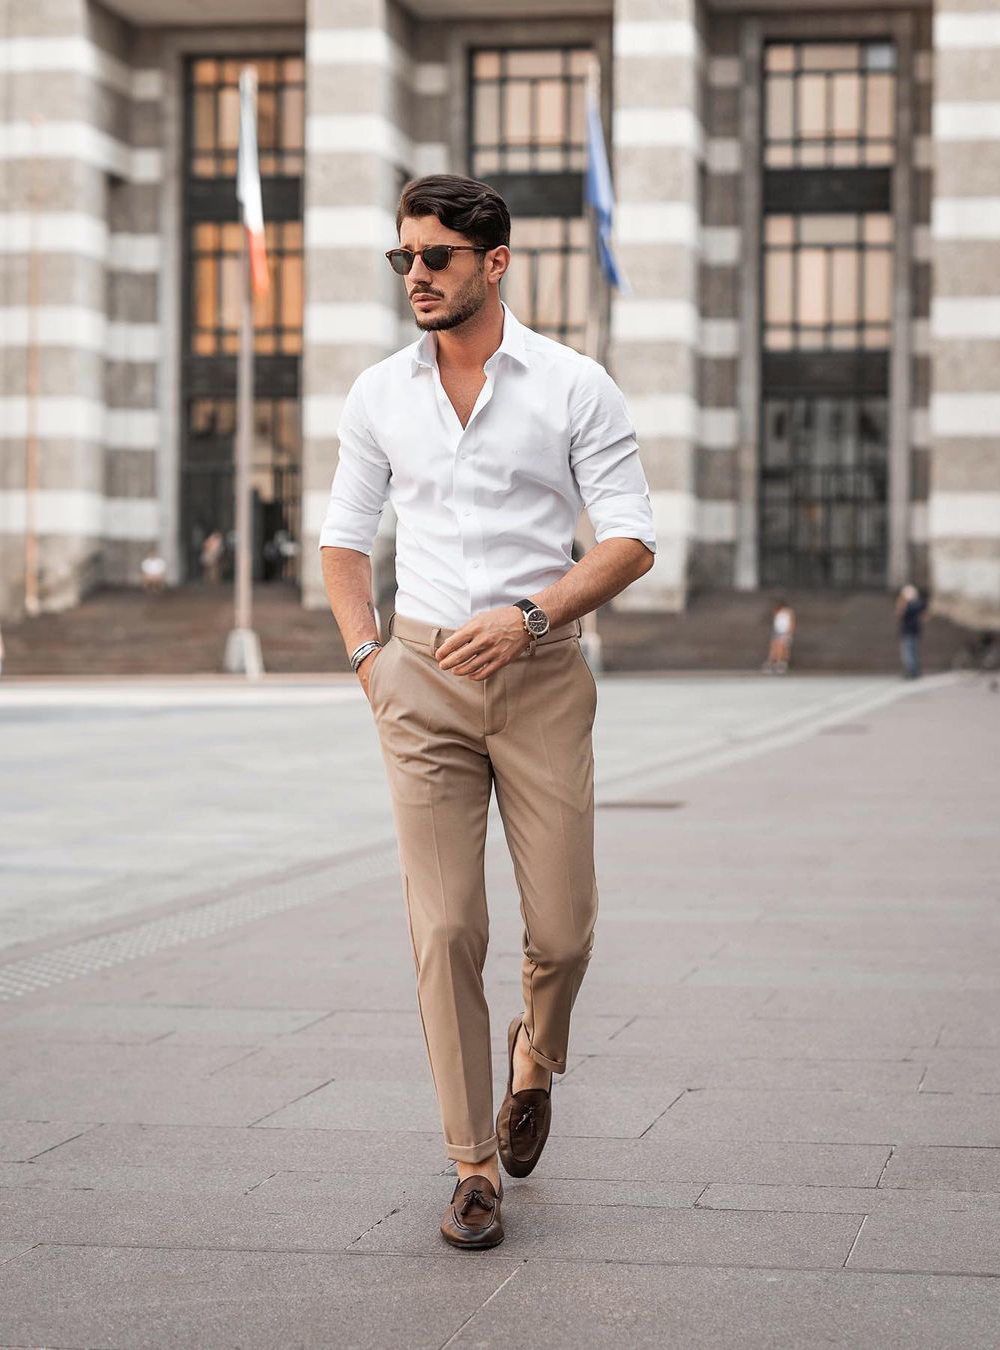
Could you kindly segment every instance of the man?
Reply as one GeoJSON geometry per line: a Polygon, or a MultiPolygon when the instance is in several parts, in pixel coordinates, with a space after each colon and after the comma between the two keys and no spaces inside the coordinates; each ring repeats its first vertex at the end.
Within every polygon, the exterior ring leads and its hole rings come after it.
{"type": "Polygon", "coordinates": [[[900,650],[904,679],[918,679],[921,674],[921,647],[922,624],[927,602],[914,584],[908,582],[901,589],[896,601],[896,614],[899,626],[900,650]]]}
{"type": "Polygon", "coordinates": [[[523,1177],[535,1166],[548,1134],[552,1074],[565,1072],[571,1010],[589,959],[598,902],[594,869],[592,728],[598,694],[579,643],[580,618],[624,589],[653,565],[655,544],[649,495],[624,399],[601,366],[522,326],[500,300],[500,284],[510,262],[510,212],[496,192],[477,180],[438,174],[405,185],[396,218],[400,245],[386,256],[403,279],[421,339],[361,374],[348,395],[339,426],[340,454],[320,542],[324,579],[334,616],[373,711],[390,785],[423,1027],[446,1143],[459,1179],[440,1228],[447,1242],[468,1249],[492,1247],[503,1239],[498,1151],[508,1173],[523,1177]],[[494,1128],[488,1011],[482,984],[488,925],[483,872],[488,805],[494,785],[517,878],[524,921],[523,1009],[508,1030],[508,1089],[494,1128]],[[387,495],[397,512],[397,606],[382,646],[372,603],[369,553],[387,495]],[[599,542],[573,565],[573,529],[586,505],[599,542]]]}

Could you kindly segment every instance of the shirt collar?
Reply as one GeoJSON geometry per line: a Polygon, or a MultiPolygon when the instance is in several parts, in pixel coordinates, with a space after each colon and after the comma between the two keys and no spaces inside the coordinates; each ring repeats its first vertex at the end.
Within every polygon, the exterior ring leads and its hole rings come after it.
{"type": "MultiPolygon", "coordinates": [[[[528,362],[524,328],[506,304],[501,301],[504,314],[503,336],[500,346],[486,362],[487,367],[503,353],[524,367],[528,368],[528,362]]],[[[415,374],[420,367],[432,368],[436,364],[437,340],[435,331],[424,332],[411,350],[411,374],[415,374]]]]}

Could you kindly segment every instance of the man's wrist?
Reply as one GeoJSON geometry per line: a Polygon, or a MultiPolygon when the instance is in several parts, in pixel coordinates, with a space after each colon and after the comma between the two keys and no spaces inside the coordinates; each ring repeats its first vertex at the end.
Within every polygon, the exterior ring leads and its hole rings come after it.
{"type": "Polygon", "coordinates": [[[382,645],[378,639],[370,639],[358,645],[350,655],[350,662],[353,672],[356,673],[364,660],[373,652],[380,649],[382,645]]]}

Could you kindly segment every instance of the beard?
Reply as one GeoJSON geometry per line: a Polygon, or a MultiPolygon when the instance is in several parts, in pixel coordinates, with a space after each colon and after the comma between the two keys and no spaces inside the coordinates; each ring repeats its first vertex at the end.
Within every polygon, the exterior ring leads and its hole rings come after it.
{"type": "Polygon", "coordinates": [[[433,317],[424,318],[414,311],[414,319],[418,328],[425,332],[451,330],[463,324],[475,316],[485,304],[488,294],[488,286],[483,273],[477,273],[470,277],[458,292],[443,314],[433,317]]]}

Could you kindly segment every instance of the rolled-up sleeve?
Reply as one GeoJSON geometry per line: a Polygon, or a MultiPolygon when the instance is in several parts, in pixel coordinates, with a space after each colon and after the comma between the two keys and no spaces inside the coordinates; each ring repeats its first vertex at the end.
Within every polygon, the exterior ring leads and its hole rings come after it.
{"type": "Polygon", "coordinates": [[[638,538],[652,553],[656,551],[652,506],[648,486],[640,460],[634,427],[621,392],[602,366],[591,360],[575,386],[571,418],[570,461],[573,473],[598,542],[614,537],[638,538]]]}
{"type": "Polygon", "coordinates": [[[374,440],[366,413],[362,386],[363,376],[356,380],[345,401],[338,424],[339,456],[326,513],[319,540],[319,547],[343,547],[370,554],[387,496],[391,470],[389,462],[374,440]]]}

